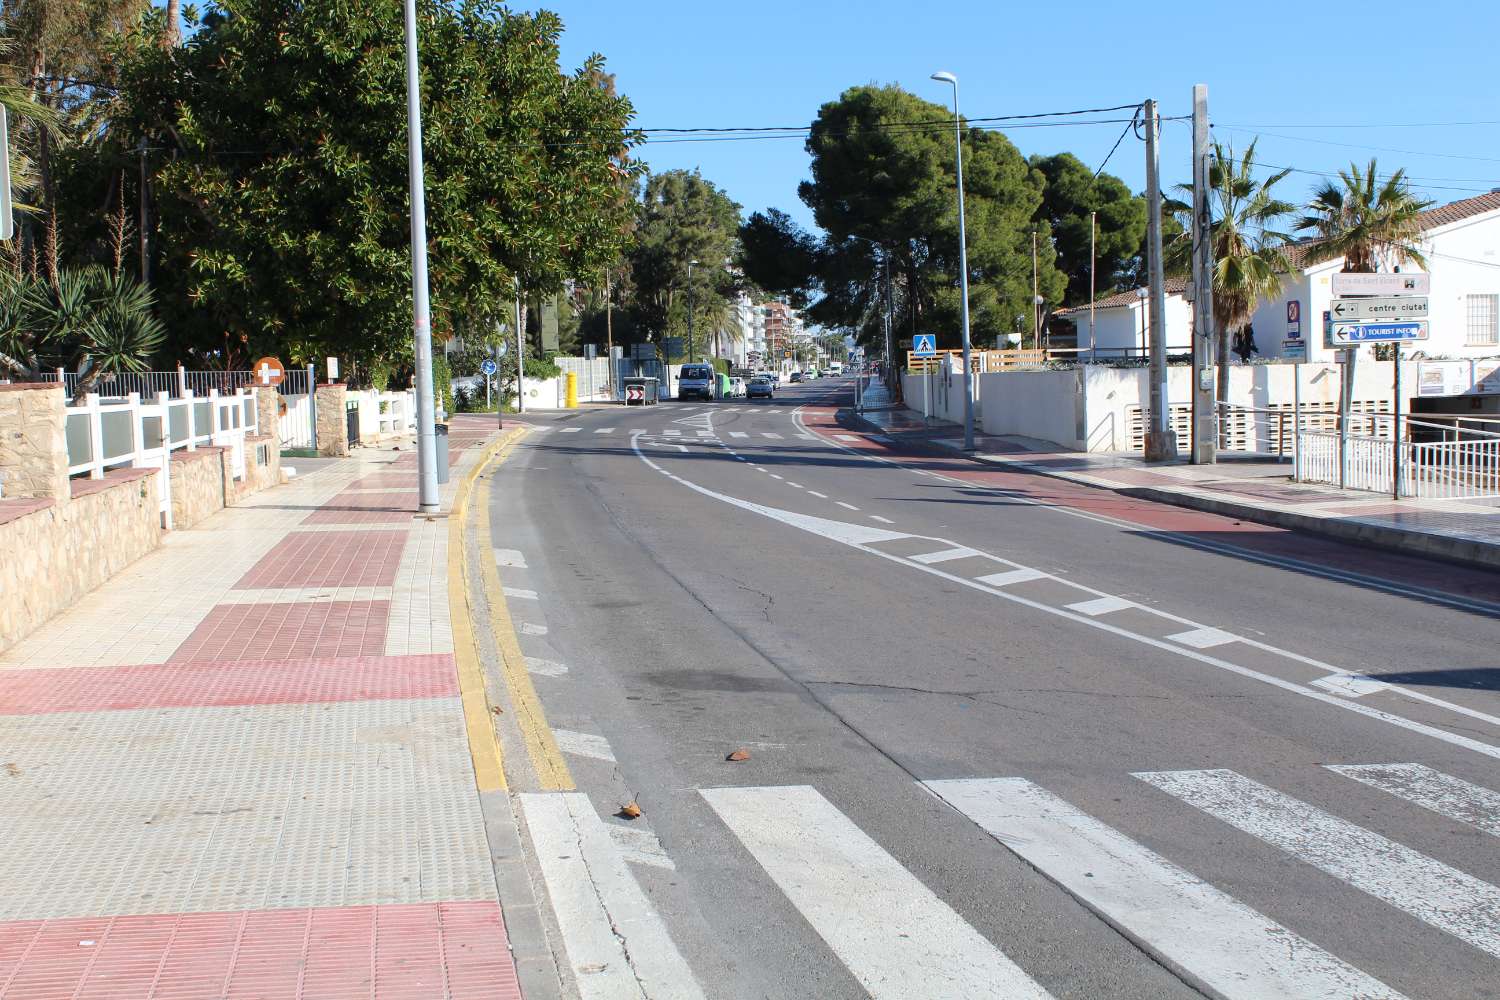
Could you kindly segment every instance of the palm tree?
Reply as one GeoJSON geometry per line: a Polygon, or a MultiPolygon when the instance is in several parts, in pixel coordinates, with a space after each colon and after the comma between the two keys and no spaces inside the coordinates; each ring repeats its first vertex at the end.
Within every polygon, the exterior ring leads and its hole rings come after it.
{"type": "MultiPolygon", "coordinates": [[[[1279,295],[1292,266],[1282,248],[1291,238],[1276,228],[1280,220],[1292,213],[1296,206],[1275,196],[1272,189],[1292,171],[1283,169],[1262,180],[1256,180],[1255,145],[1253,141],[1238,160],[1232,147],[1216,142],[1209,171],[1209,199],[1213,261],[1213,317],[1218,336],[1216,347],[1217,397],[1222,402],[1228,395],[1230,349],[1235,336],[1244,332],[1261,301],[1279,295]]],[[[1173,269],[1185,271],[1190,247],[1185,237],[1173,244],[1173,269]]],[[[1190,205],[1174,202],[1171,209],[1191,220],[1190,205]]],[[[1191,201],[1192,185],[1179,185],[1178,189],[1191,201]]]]}
{"type": "Polygon", "coordinates": [[[1398,264],[1411,261],[1426,269],[1428,263],[1416,245],[1421,236],[1420,214],[1433,203],[1417,198],[1407,186],[1403,169],[1399,169],[1378,186],[1376,160],[1372,157],[1365,171],[1351,163],[1349,171],[1339,173],[1339,182],[1327,182],[1316,192],[1307,212],[1294,227],[1299,231],[1312,231],[1324,241],[1330,253],[1345,257],[1345,272],[1374,272],[1381,256],[1398,264]]]}

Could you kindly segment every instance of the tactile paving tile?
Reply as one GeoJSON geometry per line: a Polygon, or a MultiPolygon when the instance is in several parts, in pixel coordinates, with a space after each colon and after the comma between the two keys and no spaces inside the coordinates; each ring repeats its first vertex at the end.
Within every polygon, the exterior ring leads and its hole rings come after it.
{"type": "Polygon", "coordinates": [[[0,924],[0,996],[11,998],[129,998],[135,1000],[218,998],[370,998],[374,1000],[520,1000],[520,991],[499,906],[492,902],[445,902],[432,904],[142,916],[96,917],[0,924]]]}
{"type": "Polygon", "coordinates": [[[360,587],[387,586],[392,583],[407,537],[407,530],[395,530],[335,533],[291,532],[235,584],[235,589],[310,587],[360,587]]]}
{"type": "Polygon", "coordinates": [[[311,659],[329,657],[382,656],[390,601],[335,601],[331,602],[222,604],[215,606],[169,659],[194,660],[311,659]]]}
{"type": "Polygon", "coordinates": [[[149,708],[225,706],[444,697],[457,697],[456,668],[451,654],[286,661],[203,661],[145,665],[77,668],[61,671],[46,669],[0,671],[0,716],[149,708]]]}
{"type": "Polygon", "coordinates": [[[454,649],[448,599],[447,571],[449,525],[447,520],[415,520],[393,582],[389,616],[387,624],[385,653],[389,656],[413,655],[427,653],[451,653],[454,649]]]}
{"type": "Polygon", "coordinates": [[[6,816],[5,849],[0,852],[0,920],[495,899],[494,882],[458,698],[308,704],[166,709],[16,716],[5,719],[7,773],[0,783],[0,815],[6,816]]]}

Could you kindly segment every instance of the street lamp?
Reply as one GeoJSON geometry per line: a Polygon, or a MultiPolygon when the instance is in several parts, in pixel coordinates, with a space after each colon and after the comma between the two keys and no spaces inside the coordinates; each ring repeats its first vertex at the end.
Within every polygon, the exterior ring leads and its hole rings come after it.
{"type": "Polygon", "coordinates": [[[435,513],[440,505],[436,451],[435,413],[427,263],[427,253],[416,15],[414,0],[406,0],[404,7],[404,30],[408,124],[410,231],[412,255],[413,330],[417,413],[418,505],[420,513],[435,513]]]}
{"type": "Polygon", "coordinates": [[[1042,314],[1042,307],[1045,301],[1044,297],[1039,294],[1033,295],[1034,319],[1034,334],[1035,346],[1039,348],[1043,346],[1040,334],[1040,326],[1042,314]]]}
{"type": "Polygon", "coordinates": [[[1136,290],[1136,294],[1140,303],[1142,324],[1141,331],[1141,350],[1144,357],[1147,349],[1147,315],[1148,305],[1147,301],[1150,294],[1149,288],[1141,287],[1136,290]]]}
{"type": "Polygon", "coordinates": [[[694,303],[692,279],[692,268],[700,262],[691,259],[688,263],[688,286],[687,290],[688,304],[688,337],[686,361],[693,362],[693,309],[694,303]]]}
{"type": "Polygon", "coordinates": [[[964,370],[965,410],[964,433],[964,451],[975,450],[973,420],[973,403],[967,263],[965,231],[964,196],[962,169],[961,126],[958,98],[958,79],[952,72],[942,71],[932,75],[931,79],[950,84],[953,89],[954,123],[955,127],[957,204],[958,210],[960,271],[962,303],[962,343],[964,370]]]}

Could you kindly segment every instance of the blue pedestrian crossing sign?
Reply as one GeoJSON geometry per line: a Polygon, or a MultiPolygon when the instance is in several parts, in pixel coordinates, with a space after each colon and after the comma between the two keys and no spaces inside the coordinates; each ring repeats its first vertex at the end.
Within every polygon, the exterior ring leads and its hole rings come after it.
{"type": "Polygon", "coordinates": [[[494,375],[497,370],[497,366],[494,360],[490,359],[484,359],[480,365],[480,372],[487,377],[494,375]]]}
{"type": "Polygon", "coordinates": [[[937,352],[935,335],[931,334],[920,335],[914,335],[912,355],[916,357],[935,357],[937,352]]]}

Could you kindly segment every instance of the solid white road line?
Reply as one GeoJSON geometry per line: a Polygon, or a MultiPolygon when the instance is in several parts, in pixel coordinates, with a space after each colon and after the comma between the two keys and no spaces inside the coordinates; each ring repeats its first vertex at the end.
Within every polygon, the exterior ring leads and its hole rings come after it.
{"type": "Polygon", "coordinates": [[[508,567],[526,569],[527,565],[524,555],[518,550],[506,548],[496,548],[493,550],[496,565],[500,567],[508,567]]]}
{"type": "Polygon", "coordinates": [[[1382,790],[1453,820],[1473,826],[1491,835],[1500,837],[1500,792],[1462,780],[1417,763],[1364,765],[1325,765],[1329,770],[1382,790]]]}
{"type": "Polygon", "coordinates": [[[819,793],[809,786],[700,789],[702,796],[874,1000],[908,1000],[913,997],[1041,999],[1049,994],[819,793]]]}
{"type": "Polygon", "coordinates": [[[747,432],[739,431],[730,431],[728,436],[735,438],[748,438],[749,434],[747,432]]]}
{"type": "Polygon", "coordinates": [[[981,555],[980,551],[967,547],[960,546],[913,556],[909,557],[914,561],[927,565],[981,555]]]}
{"type": "Polygon", "coordinates": [[[1500,889],[1432,858],[1233,772],[1218,770],[1136,773],[1137,777],[1235,827],[1491,955],[1500,958],[1500,889]]]}
{"type": "Polygon", "coordinates": [[[528,672],[541,676],[550,676],[554,677],[565,675],[569,669],[564,663],[558,661],[536,657],[526,656],[525,662],[528,672]]]}
{"type": "Polygon", "coordinates": [[[561,934],[562,941],[583,1000],[617,1000],[623,998],[698,1000],[705,995],[666,930],[665,925],[626,866],[625,861],[587,796],[581,793],[523,793],[518,796],[561,934]]]}
{"type": "Polygon", "coordinates": [[[778,474],[770,474],[771,478],[779,480],[784,480],[784,477],[778,474]]]}
{"type": "Polygon", "coordinates": [[[1072,604],[1065,606],[1070,610],[1092,616],[1096,616],[1127,609],[1136,606],[1133,602],[1115,597],[1104,597],[1072,604]]]}
{"type": "Polygon", "coordinates": [[[569,427],[560,429],[560,433],[577,433],[583,429],[579,427],[569,427]]]}
{"type": "Polygon", "coordinates": [[[617,760],[607,739],[599,735],[554,728],[553,731],[558,748],[565,753],[613,763],[617,760]]]}
{"type": "Polygon", "coordinates": [[[664,436],[681,436],[682,432],[680,430],[672,429],[666,429],[662,432],[664,436]]]}
{"type": "Polygon", "coordinates": [[[606,827],[622,856],[628,862],[647,865],[668,870],[675,870],[675,864],[662,846],[654,832],[648,828],[640,827],[628,827],[614,823],[606,823],[606,827]]]}
{"type": "Polygon", "coordinates": [[[502,591],[505,597],[529,600],[538,600],[538,593],[534,590],[519,588],[506,587],[502,586],[502,591]]]}
{"type": "Polygon", "coordinates": [[[991,586],[1004,586],[1032,581],[1045,578],[1049,575],[1039,570],[1025,568],[1017,569],[976,578],[976,582],[991,586]]]}
{"type": "Polygon", "coordinates": [[[1346,697],[1355,698],[1390,689],[1390,685],[1363,675],[1339,673],[1315,679],[1310,683],[1321,688],[1346,697]]]}
{"type": "Polygon", "coordinates": [[[1235,1000],[1258,1000],[1271,997],[1316,1000],[1329,997],[1398,998],[1398,993],[1030,781],[1019,778],[926,781],[924,785],[996,839],[1127,933],[1216,995],[1235,1000]]]}
{"type": "Polygon", "coordinates": [[[1236,641],[1239,637],[1227,632],[1211,627],[1203,627],[1167,636],[1169,640],[1180,643],[1195,649],[1203,649],[1210,648],[1236,641]]]}

